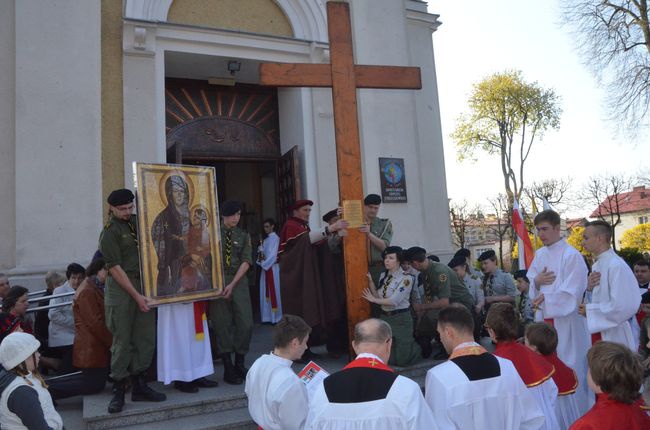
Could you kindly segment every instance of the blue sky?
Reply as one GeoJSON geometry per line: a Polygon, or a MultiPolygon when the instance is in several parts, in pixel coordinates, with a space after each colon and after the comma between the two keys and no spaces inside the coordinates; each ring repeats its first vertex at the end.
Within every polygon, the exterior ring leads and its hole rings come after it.
{"type": "MultiPolygon", "coordinates": [[[[440,15],[441,25],[433,36],[440,104],[449,198],[485,204],[485,197],[503,191],[503,182],[498,158],[480,153],[478,162],[457,162],[455,142],[449,135],[453,132],[458,116],[466,110],[466,102],[474,84],[490,74],[508,69],[521,70],[526,81],[538,81],[541,86],[553,89],[561,98],[563,112],[560,129],[546,134],[543,140],[536,142],[526,166],[528,184],[535,180],[558,177],[573,177],[573,190],[579,191],[584,181],[593,175],[604,173],[635,172],[648,166],[650,158],[650,136],[646,133],[633,142],[622,136],[616,136],[611,123],[607,121],[604,107],[604,93],[589,70],[583,65],[574,45],[570,31],[560,25],[559,1],[508,0],[428,0],[428,12],[440,15]]],[[[577,209],[565,215],[583,215],[590,210],[577,209]]]]}

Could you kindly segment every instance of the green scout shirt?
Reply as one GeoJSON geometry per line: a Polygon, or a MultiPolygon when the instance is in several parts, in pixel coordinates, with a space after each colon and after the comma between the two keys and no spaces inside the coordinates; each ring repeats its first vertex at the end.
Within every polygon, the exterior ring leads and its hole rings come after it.
{"type": "Polygon", "coordinates": [[[240,266],[243,262],[247,262],[252,267],[253,265],[251,240],[248,233],[238,227],[228,228],[222,223],[221,226],[221,244],[222,262],[224,266],[224,274],[231,277],[235,275],[240,266]],[[226,264],[226,246],[225,239],[228,231],[231,231],[232,243],[233,248],[231,252],[229,265],[226,264]]]}
{"type": "MultiPolygon", "coordinates": [[[[136,216],[132,215],[129,221],[123,221],[111,215],[108,221],[101,232],[99,240],[99,249],[102,254],[108,269],[118,265],[122,268],[131,280],[134,288],[141,293],[140,282],[134,282],[134,279],[139,279],[140,275],[140,266],[138,245],[137,238],[137,223],[136,216]]],[[[128,297],[128,295],[110,276],[107,280],[106,297],[107,303],[110,304],[118,297],[128,297]]]]}
{"type": "Polygon", "coordinates": [[[430,262],[429,267],[423,273],[424,303],[429,303],[433,301],[434,297],[438,299],[448,298],[450,303],[461,303],[471,310],[474,303],[473,299],[467,288],[452,269],[442,263],[434,262],[430,262]]]}
{"type": "MultiPolygon", "coordinates": [[[[392,224],[389,219],[376,217],[370,224],[370,232],[380,239],[385,242],[386,246],[389,246],[393,236],[392,224]]],[[[382,252],[369,242],[370,263],[383,262],[382,252]]]]}

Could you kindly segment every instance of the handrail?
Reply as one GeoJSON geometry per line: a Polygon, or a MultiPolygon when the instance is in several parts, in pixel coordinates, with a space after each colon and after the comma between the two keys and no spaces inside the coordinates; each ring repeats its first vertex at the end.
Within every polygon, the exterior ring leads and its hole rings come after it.
{"type": "Polygon", "coordinates": [[[70,296],[75,294],[75,290],[71,292],[67,292],[59,294],[47,296],[43,296],[29,299],[28,300],[29,303],[38,302],[46,300],[50,300],[52,299],[70,296]]]}
{"type": "Polygon", "coordinates": [[[42,290],[31,292],[28,293],[28,296],[32,296],[45,294],[47,291],[47,289],[43,290],[42,290]]]}
{"type": "Polygon", "coordinates": [[[77,371],[71,373],[53,376],[48,378],[44,378],[45,383],[46,382],[59,379],[64,378],[71,376],[82,374],[82,371],[77,371]]]}
{"type": "Polygon", "coordinates": [[[40,306],[32,308],[28,308],[26,312],[26,313],[30,313],[35,312],[42,310],[46,310],[65,306],[71,306],[73,303],[73,301],[70,301],[66,302],[48,305],[44,306],[40,306]]]}

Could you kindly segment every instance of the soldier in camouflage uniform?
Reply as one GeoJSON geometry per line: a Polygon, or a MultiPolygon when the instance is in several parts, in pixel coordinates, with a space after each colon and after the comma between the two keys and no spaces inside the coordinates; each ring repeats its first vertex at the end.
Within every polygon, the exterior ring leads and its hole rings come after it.
{"type": "Polygon", "coordinates": [[[375,285],[379,285],[379,276],[385,270],[383,262],[382,252],[390,245],[393,233],[391,221],[386,218],[380,218],[377,216],[381,203],[381,197],[376,194],[370,194],[364,198],[364,213],[366,224],[359,229],[360,232],[367,234],[368,240],[368,265],[370,274],[375,285]]]}
{"type": "Polygon", "coordinates": [[[112,192],[107,199],[110,210],[110,217],[100,236],[99,249],[105,260],[109,275],[106,280],[105,293],[105,318],[107,326],[113,337],[111,352],[111,377],[114,381],[112,398],[108,407],[109,413],[121,412],[123,408],[127,378],[131,376],[133,385],[131,401],[164,401],[166,396],[153,390],[146,384],[145,373],[151,363],[155,346],[156,325],[154,312],[150,311],[147,300],[143,295],[140,279],[140,270],[136,218],[133,214],[134,196],[130,190],[120,189],[112,192]]]}
{"type": "Polygon", "coordinates": [[[220,214],[222,219],[221,228],[221,247],[225,286],[223,292],[223,297],[210,302],[210,317],[216,337],[216,345],[224,364],[224,381],[230,384],[238,385],[243,383],[247,372],[245,365],[245,356],[249,350],[253,327],[252,309],[250,298],[248,281],[246,274],[253,263],[251,241],[249,234],[243,230],[237,227],[241,216],[241,203],[234,201],[227,201],[222,204],[220,214]],[[232,355],[233,351],[235,355],[235,363],[233,367],[232,355]]]}
{"type": "Polygon", "coordinates": [[[432,349],[431,342],[434,338],[438,339],[437,326],[438,313],[443,308],[453,303],[459,303],[465,306],[471,312],[474,305],[474,301],[467,288],[452,269],[444,264],[432,261],[426,257],[426,250],[420,247],[410,247],[405,254],[405,258],[411,266],[421,272],[421,281],[423,289],[422,303],[413,305],[418,317],[418,322],[415,332],[416,340],[422,348],[422,355],[426,357],[431,354],[432,349]]]}

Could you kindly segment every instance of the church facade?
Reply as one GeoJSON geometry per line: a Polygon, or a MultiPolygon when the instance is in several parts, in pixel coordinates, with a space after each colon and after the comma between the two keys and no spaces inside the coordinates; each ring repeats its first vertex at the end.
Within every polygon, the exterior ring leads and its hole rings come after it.
{"type": "MultiPolygon", "coordinates": [[[[321,216],[339,203],[331,92],[328,88],[275,88],[258,85],[260,62],[329,63],[325,0],[133,0],[44,2],[32,0],[11,0],[0,3],[0,256],[0,270],[29,285],[40,281],[45,270],[64,268],[71,261],[87,264],[97,247],[97,239],[107,212],[105,198],[113,188],[133,188],[133,162],[196,164],[216,167],[219,198],[244,201],[243,225],[256,241],[264,218],[284,219],[288,202],[296,197],[314,200],[311,225],[321,225],[321,216]]],[[[422,90],[357,90],[364,192],[381,194],[379,158],[402,158],[408,201],[382,204],[379,216],[391,218],[394,228],[393,243],[404,247],[419,245],[437,254],[448,255],[452,250],[432,34],[439,26],[438,16],[428,13],[426,3],[418,0],[349,0],[356,64],[414,66],[422,68],[422,90]]]]}

